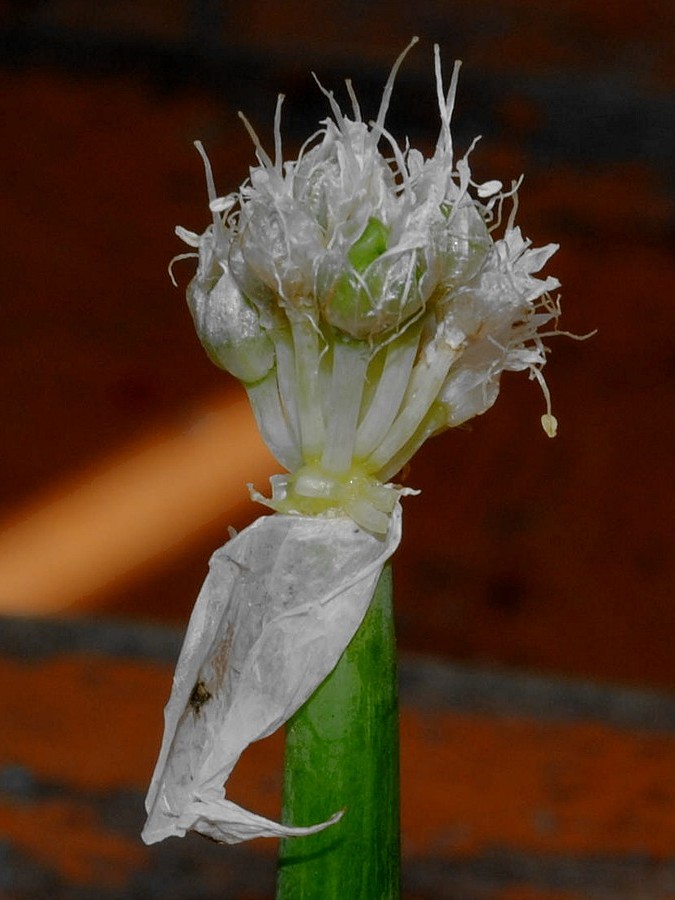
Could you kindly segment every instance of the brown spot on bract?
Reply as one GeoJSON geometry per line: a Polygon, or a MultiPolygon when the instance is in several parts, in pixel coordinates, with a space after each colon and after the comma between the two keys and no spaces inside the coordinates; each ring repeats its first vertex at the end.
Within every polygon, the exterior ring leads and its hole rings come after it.
{"type": "Polygon", "coordinates": [[[199,680],[195,685],[191,693],[189,701],[189,705],[195,713],[197,715],[199,715],[202,706],[211,699],[212,695],[207,688],[203,681],[199,680]]]}

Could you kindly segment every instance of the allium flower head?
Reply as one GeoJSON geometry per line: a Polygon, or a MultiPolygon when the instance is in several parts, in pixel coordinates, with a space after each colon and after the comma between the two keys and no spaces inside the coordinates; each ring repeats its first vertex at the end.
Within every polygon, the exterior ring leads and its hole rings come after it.
{"type": "Polygon", "coordinates": [[[256,146],[257,162],[243,186],[225,197],[217,196],[208,160],[203,150],[213,222],[201,236],[178,228],[178,234],[198,251],[198,271],[187,292],[197,332],[210,357],[245,384],[263,437],[288,474],[272,477],[273,497],[267,503],[279,512],[350,516],[365,529],[382,535],[401,490],[389,482],[428,437],[482,413],[496,401],[502,371],[525,370],[541,384],[548,409],[541,422],[551,437],[556,426],[541,369],[545,363],[544,328],[560,311],[548,293],[560,286],[555,278],[535,278],[558,245],[533,249],[510,218],[498,237],[503,202],[516,199],[517,183],[505,192],[500,182],[474,183],[467,154],[455,162],[450,126],[459,69],[456,63],[447,94],[443,85],[439,49],[435,48],[436,86],[441,125],[436,150],[429,159],[406,143],[402,148],[385,127],[385,119],[397,71],[410,46],[397,60],[386,84],[376,121],[364,121],[351,85],[347,84],[353,110],[347,116],[323,87],[332,113],[292,161],[283,161],[280,122],[283,97],[279,97],[274,124],[275,146],[273,159],[265,151],[250,125],[244,120],[256,146]]]}

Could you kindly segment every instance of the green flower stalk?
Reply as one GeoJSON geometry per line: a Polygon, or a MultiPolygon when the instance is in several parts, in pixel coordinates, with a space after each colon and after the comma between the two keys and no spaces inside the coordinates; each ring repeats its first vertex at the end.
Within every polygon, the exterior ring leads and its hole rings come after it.
{"type": "Polygon", "coordinates": [[[440,134],[432,157],[397,142],[384,124],[397,72],[414,39],[393,65],[375,121],[365,122],[349,81],[350,113],[342,112],[332,93],[321,87],[332,113],[292,160],[283,160],[281,133],[282,95],[276,107],[273,155],[268,155],[246,118],[258,161],[238,191],[218,197],[208,157],[202,147],[212,222],[201,235],[179,228],[177,234],[195,250],[199,265],[186,294],[197,332],[210,358],[245,385],[261,434],[285,472],[271,477],[271,498],[252,495],[273,510],[217,551],[192,615],[166,711],[164,739],[146,803],[146,842],[194,830],[230,844],[258,836],[283,836],[278,900],[349,897],[394,900],[398,895],[398,836],[395,650],[387,563],[400,540],[402,487],[392,481],[427,438],[485,412],[496,400],[503,371],[525,371],[540,384],[545,399],[544,430],[552,438],[557,427],[542,369],[546,360],[545,336],[557,333],[557,279],[535,277],[558,247],[533,248],[514,222],[519,181],[504,189],[499,181],[474,182],[467,153],[456,160],[450,128],[460,64],[456,64],[446,92],[438,47],[434,50],[440,134]],[[288,722],[283,825],[253,814],[226,797],[226,780],[244,748],[288,722]],[[510,200],[513,210],[502,228],[503,208],[510,200]]]}
{"type": "Polygon", "coordinates": [[[397,664],[393,617],[391,565],[386,564],[365,617],[334,670],[287,725],[282,818],[285,823],[323,822],[337,809],[344,809],[344,815],[331,827],[298,840],[292,837],[282,840],[276,900],[342,900],[346,897],[394,900],[399,897],[400,854],[397,664]]]}

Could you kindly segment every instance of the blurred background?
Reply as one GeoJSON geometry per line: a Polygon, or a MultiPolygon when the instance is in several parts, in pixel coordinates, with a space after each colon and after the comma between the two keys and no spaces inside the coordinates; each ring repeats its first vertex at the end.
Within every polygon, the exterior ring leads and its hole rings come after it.
{"type": "MultiPolygon", "coordinates": [[[[541,742],[547,701],[528,709],[503,699],[523,675],[556,698],[585,685],[597,700],[589,718],[605,722],[613,697],[639,697],[659,711],[657,748],[635,750],[643,765],[675,766],[670,700],[675,682],[673,487],[674,311],[675,9],[668,1],[532,0],[380,2],[295,2],[17,0],[0,4],[0,105],[5,128],[0,146],[4,232],[0,250],[3,279],[0,603],[6,730],[0,780],[0,847],[7,861],[0,897],[66,896],[76,881],[80,897],[155,896],[147,854],[130,837],[141,816],[134,806],[154,761],[172,659],[213,550],[227,539],[227,526],[243,527],[265,511],[248,501],[247,481],[264,491],[276,465],[260,442],[238,386],[208,362],[195,337],[183,297],[194,263],[176,262],[177,289],[170,284],[166,264],[186,249],[172,232],[176,224],[200,232],[209,224],[202,170],[192,140],[206,144],[221,194],[239,186],[255,156],[236,112],[241,108],[269,147],[277,92],[286,94],[282,129],[289,158],[329,110],[310,73],[345,100],[344,77],[352,79],[366,116],[374,116],[390,65],[414,33],[421,37],[399,75],[387,123],[392,133],[429,152],[438,132],[431,46],[439,42],[448,79],[454,59],[463,60],[453,131],[460,154],[481,134],[471,162],[476,181],[525,175],[517,221],[534,243],[562,245],[546,270],[562,280],[563,329],[597,334],[587,342],[553,338],[546,373],[560,427],[554,442],[541,431],[542,396],[523,374],[504,378],[498,403],[486,416],[428,443],[414,460],[406,481],[423,492],[405,502],[405,536],[395,567],[399,639],[403,658],[446,667],[438,678],[498,676],[484,712],[529,723],[541,742]],[[92,811],[91,793],[107,797],[112,833],[98,819],[69,841],[78,848],[70,869],[48,854],[35,863],[37,836],[92,811]],[[82,757],[106,753],[117,743],[115,776],[82,757]],[[105,702],[110,705],[96,745],[93,709],[105,702]],[[27,714],[26,695],[44,712],[39,724],[27,714]]],[[[409,881],[409,896],[474,898],[674,897],[675,800],[659,769],[649,794],[621,812],[635,770],[607,739],[608,759],[575,789],[588,797],[603,772],[617,783],[616,846],[602,844],[609,823],[588,811],[568,820],[570,845],[545,845],[546,853],[623,853],[646,862],[629,894],[622,867],[611,890],[599,875],[595,887],[517,872],[510,877],[443,868],[444,890],[409,881]],[[582,820],[596,829],[584,846],[582,820]]],[[[407,852],[441,858],[505,847],[518,828],[508,817],[515,774],[505,775],[503,802],[482,815],[445,804],[436,838],[407,852]],[[486,817],[505,828],[485,835],[486,817]]],[[[451,740],[487,754],[474,785],[516,745],[521,773],[532,762],[533,742],[510,731],[476,746],[469,700],[455,702],[464,725],[426,728],[439,772],[448,768],[451,740]]],[[[206,884],[222,860],[192,841],[196,856],[174,849],[196,880],[171,896],[221,896],[206,884]]],[[[543,813],[532,825],[527,854],[559,833],[543,813]]],[[[536,743],[543,766],[538,811],[552,806],[550,756],[536,743]]],[[[267,886],[231,882],[229,897],[268,897],[267,886]]],[[[573,732],[600,764],[602,739],[573,732]]],[[[642,728],[650,717],[637,715],[621,726],[642,728]]],[[[580,772],[579,758],[570,750],[569,771],[580,772]]]]}

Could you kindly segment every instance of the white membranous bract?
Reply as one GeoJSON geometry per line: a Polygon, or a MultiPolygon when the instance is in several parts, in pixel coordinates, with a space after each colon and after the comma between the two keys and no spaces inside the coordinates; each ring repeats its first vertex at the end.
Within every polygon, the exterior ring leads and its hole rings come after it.
{"type": "Polygon", "coordinates": [[[346,514],[373,533],[384,533],[399,490],[388,483],[429,436],[483,413],[496,399],[503,370],[528,370],[542,385],[548,409],[541,422],[551,436],[556,426],[541,369],[546,359],[540,331],[559,311],[549,292],[559,287],[557,279],[535,277],[558,245],[533,249],[510,219],[501,237],[494,236],[505,198],[516,196],[516,184],[506,193],[499,182],[473,183],[467,155],[455,162],[450,127],[459,65],[445,94],[438,51],[435,47],[437,89],[441,128],[434,155],[425,159],[416,148],[401,148],[386,129],[385,118],[396,73],[407,50],[398,58],[386,85],[376,121],[365,123],[350,84],[351,117],[342,112],[331,93],[325,91],[333,114],[305,144],[296,160],[283,161],[280,131],[282,96],[276,109],[274,159],[269,157],[246,121],[256,146],[258,163],[238,191],[219,199],[203,148],[213,222],[200,237],[179,228],[179,236],[198,249],[199,266],[187,294],[198,333],[211,358],[245,384],[264,439],[288,473],[272,478],[273,498],[266,503],[279,511],[306,514],[346,514]]]}

